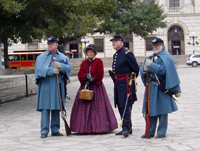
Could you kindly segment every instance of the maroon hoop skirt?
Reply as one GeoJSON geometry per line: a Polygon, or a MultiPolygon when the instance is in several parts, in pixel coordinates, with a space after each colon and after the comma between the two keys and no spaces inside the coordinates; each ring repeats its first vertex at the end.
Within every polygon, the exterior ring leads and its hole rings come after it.
{"type": "MultiPolygon", "coordinates": [[[[83,100],[79,99],[79,91],[78,92],[75,99],[72,110],[71,114],[70,123],[70,127],[71,131],[81,133],[98,133],[109,132],[114,130],[119,127],[118,126],[116,118],[111,105],[105,88],[103,82],[102,81],[100,85],[99,86],[94,84],[90,86],[90,90],[94,90],[94,99],[91,101],[83,100]]],[[[84,85],[82,85],[79,90],[84,89],[84,85]]]]}

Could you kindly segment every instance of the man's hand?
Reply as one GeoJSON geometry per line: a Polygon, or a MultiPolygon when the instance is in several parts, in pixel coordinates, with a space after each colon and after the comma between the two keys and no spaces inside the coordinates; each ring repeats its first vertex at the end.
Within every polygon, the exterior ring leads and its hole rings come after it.
{"type": "Polygon", "coordinates": [[[54,62],[54,67],[60,69],[61,69],[61,64],[59,62],[55,61],[54,62]]]}
{"type": "Polygon", "coordinates": [[[145,65],[143,71],[146,71],[144,72],[148,71],[150,66],[152,62],[150,59],[146,59],[145,65]]]}
{"type": "Polygon", "coordinates": [[[152,62],[150,59],[146,59],[145,66],[150,67],[150,66],[152,62]]]}
{"type": "Polygon", "coordinates": [[[180,97],[181,96],[181,92],[176,92],[175,95],[176,97],[180,97]]]}
{"type": "Polygon", "coordinates": [[[144,72],[148,71],[149,69],[150,68],[145,65],[143,69],[144,72]]]}
{"type": "Polygon", "coordinates": [[[112,71],[111,70],[108,71],[110,76],[114,81],[114,76],[112,71]]]}
{"type": "Polygon", "coordinates": [[[54,68],[53,70],[53,74],[59,74],[59,69],[58,68],[54,68]]]}

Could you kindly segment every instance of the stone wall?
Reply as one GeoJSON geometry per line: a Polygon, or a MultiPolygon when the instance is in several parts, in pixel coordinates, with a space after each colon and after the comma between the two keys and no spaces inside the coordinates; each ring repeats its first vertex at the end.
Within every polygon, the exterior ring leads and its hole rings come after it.
{"type": "MultiPolygon", "coordinates": [[[[9,75],[3,78],[0,78],[0,90],[9,89],[11,88],[18,87],[26,85],[25,75],[9,75]]],[[[28,85],[36,83],[35,82],[35,75],[33,74],[29,74],[28,76],[27,74],[27,79],[28,85]]]]}

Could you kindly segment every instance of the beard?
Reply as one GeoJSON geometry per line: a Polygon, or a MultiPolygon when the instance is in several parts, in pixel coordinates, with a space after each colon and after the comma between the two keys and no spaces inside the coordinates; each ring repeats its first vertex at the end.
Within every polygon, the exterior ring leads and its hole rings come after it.
{"type": "Polygon", "coordinates": [[[161,44],[159,49],[155,48],[153,48],[154,55],[155,54],[157,54],[161,52],[162,50],[162,46],[161,44]]]}

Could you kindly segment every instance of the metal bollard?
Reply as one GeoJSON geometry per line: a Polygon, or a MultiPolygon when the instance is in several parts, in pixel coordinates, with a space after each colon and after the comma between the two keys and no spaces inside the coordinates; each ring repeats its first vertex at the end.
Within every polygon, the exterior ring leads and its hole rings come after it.
{"type": "Polygon", "coordinates": [[[26,97],[28,97],[28,86],[27,75],[25,73],[25,77],[26,89],[26,97]]]}

